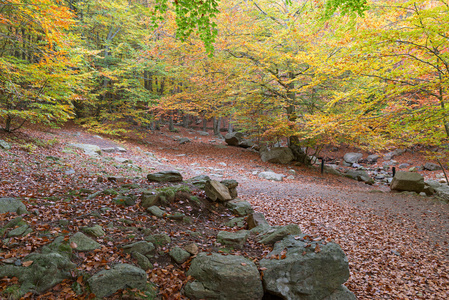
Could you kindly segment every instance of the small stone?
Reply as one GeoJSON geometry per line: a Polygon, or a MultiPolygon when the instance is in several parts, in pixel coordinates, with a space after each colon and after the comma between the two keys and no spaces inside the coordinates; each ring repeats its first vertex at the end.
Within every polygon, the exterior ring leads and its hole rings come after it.
{"type": "Polygon", "coordinates": [[[100,249],[101,245],[92,239],[80,232],[76,232],[68,241],[72,244],[70,245],[75,245],[74,250],[82,252],[87,251],[92,251],[96,249],[100,249]]]}
{"type": "Polygon", "coordinates": [[[82,231],[87,234],[97,237],[100,237],[105,235],[105,233],[103,229],[100,225],[97,224],[92,227],[86,227],[82,228],[82,231]]]}
{"type": "Polygon", "coordinates": [[[189,244],[185,246],[184,245],[184,250],[185,250],[191,254],[194,255],[198,254],[199,250],[199,249],[196,243],[193,243],[189,244]]]}
{"type": "Polygon", "coordinates": [[[147,212],[151,213],[152,214],[157,217],[162,218],[166,213],[165,211],[156,206],[152,206],[147,208],[147,212]]]}
{"type": "Polygon", "coordinates": [[[141,269],[145,270],[145,271],[153,268],[153,264],[150,261],[148,257],[138,252],[133,252],[132,254],[133,258],[137,260],[137,263],[141,269]]]}
{"type": "Polygon", "coordinates": [[[25,224],[15,229],[10,231],[7,236],[10,237],[17,237],[22,235],[26,232],[29,227],[29,225],[25,224]]]}
{"type": "Polygon", "coordinates": [[[220,231],[217,235],[217,242],[218,242],[224,245],[229,245],[234,247],[238,249],[241,249],[244,245],[249,235],[249,231],[245,230],[241,230],[236,232],[220,231]]]}
{"type": "Polygon", "coordinates": [[[190,258],[191,254],[185,250],[179,247],[175,247],[171,249],[169,253],[170,257],[174,260],[179,264],[181,264],[185,262],[190,258]]]}

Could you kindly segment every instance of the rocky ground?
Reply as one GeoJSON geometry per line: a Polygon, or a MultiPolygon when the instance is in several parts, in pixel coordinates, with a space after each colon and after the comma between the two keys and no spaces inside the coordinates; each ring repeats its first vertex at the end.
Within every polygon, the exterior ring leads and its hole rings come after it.
{"type": "MultiPolygon", "coordinates": [[[[235,179],[239,184],[237,190],[241,199],[249,202],[255,210],[264,214],[271,225],[297,224],[303,232],[316,238],[335,240],[348,256],[351,276],[345,285],[360,299],[448,299],[449,272],[449,204],[436,197],[421,196],[411,193],[392,193],[386,183],[393,165],[399,170],[414,167],[428,179],[442,180],[441,171],[419,170],[428,162],[419,151],[407,151],[392,157],[383,157],[392,151],[381,152],[376,162],[364,161],[370,153],[361,152],[364,156],[357,166],[343,166],[348,169],[366,168],[372,177],[379,177],[372,186],[341,176],[320,173],[318,168],[264,163],[254,150],[227,146],[223,140],[197,131],[180,128],[180,132],[174,133],[164,130],[154,133],[144,133],[121,140],[104,138],[87,133],[75,126],[49,132],[27,130],[23,133],[12,135],[1,134],[0,138],[12,145],[11,150],[0,150],[0,197],[21,198],[29,212],[20,223],[2,231],[0,258],[4,264],[27,264],[23,259],[30,253],[41,250],[59,236],[68,237],[79,231],[101,225],[105,234],[93,238],[101,247],[90,252],[77,251],[77,243],[70,243],[77,269],[71,280],[66,280],[39,296],[28,292],[27,298],[57,299],[65,295],[80,298],[90,298],[86,285],[86,278],[117,263],[137,265],[139,261],[120,246],[161,237],[169,242],[160,245],[147,270],[148,277],[157,285],[161,297],[168,299],[182,298],[180,290],[189,280],[185,273],[192,258],[178,264],[170,255],[171,250],[195,244],[200,252],[230,252],[215,240],[219,230],[234,231],[241,228],[224,224],[235,217],[226,208],[206,200],[203,192],[190,185],[190,194],[201,200],[197,207],[180,194],[174,204],[166,208],[167,216],[178,211],[192,218],[191,222],[180,222],[173,218],[159,218],[147,213],[141,205],[142,189],[164,188],[173,184],[150,183],[146,178],[146,174],[177,169],[185,179],[205,174],[216,180],[235,179]],[[104,149],[118,147],[112,152],[103,151],[100,159],[68,145],[71,143],[94,144],[104,149]],[[127,195],[135,195],[136,205],[126,206],[115,199],[125,188],[127,195]],[[258,174],[266,171],[286,175],[282,181],[270,181],[259,178],[258,174]],[[26,235],[8,236],[11,229],[17,229],[24,225],[33,230],[26,235]]],[[[231,252],[248,257],[257,262],[272,249],[268,246],[261,245],[251,239],[241,248],[231,252]]],[[[328,164],[338,163],[337,168],[342,168],[345,153],[360,152],[356,149],[330,147],[322,152],[328,164]]],[[[0,282],[1,297],[13,297],[17,290],[17,278],[3,278],[0,282]]],[[[13,214],[0,214],[0,227],[4,227],[18,216],[13,214]]],[[[110,298],[137,297],[136,291],[119,291],[110,298]]]]}

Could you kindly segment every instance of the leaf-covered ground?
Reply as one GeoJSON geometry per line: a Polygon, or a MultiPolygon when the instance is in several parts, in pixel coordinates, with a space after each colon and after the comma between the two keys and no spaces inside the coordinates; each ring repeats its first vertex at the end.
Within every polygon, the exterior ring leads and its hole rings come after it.
{"type": "MultiPolygon", "coordinates": [[[[123,207],[112,203],[113,195],[103,194],[88,200],[93,192],[107,188],[116,189],[125,184],[137,184],[141,187],[155,187],[145,179],[146,174],[164,170],[179,169],[186,179],[203,173],[217,179],[235,179],[240,183],[238,189],[240,197],[252,203],[255,210],[264,213],[272,225],[292,223],[298,224],[304,232],[317,237],[331,238],[341,245],[349,260],[352,275],[346,285],[360,299],[449,299],[449,205],[431,197],[392,193],[384,186],[370,186],[338,176],[320,174],[318,170],[295,166],[275,165],[261,162],[258,154],[250,150],[224,146],[224,142],[211,136],[200,136],[197,132],[181,129],[181,133],[172,133],[165,130],[133,136],[125,140],[112,140],[88,134],[75,126],[49,132],[29,130],[13,135],[0,134],[0,138],[11,142],[13,148],[9,151],[0,151],[0,197],[21,197],[31,214],[23,217],[35,231],[24,238],[15,238],[6,245],[1,244],[0,260],[22,258],[52,241],[56,236],[72,234],[84,226],[100,223],[106,231],[106,237],[96,239],[103,246],[102,250],[86,254],[78,253],[73,257],[78,269],[90,275],[117,262],[135,263],[131,257],[120,250],[120,245],[143,239],[144,232],[167,233],[172,239],[171,245],[185,245],[194,241],[204,251],[224,251],[215,242],[215,235],[220,229],[231,230],[222,224],[232,216],[220,207],[211,204],[193,209],[179,200],[171,209],[191,214],[194,219],[193,224],[181,224],[175,221],[150,217],[140,206],[123,207]],[[128,149],[126,153],[102,154],[107,160],[99,160],[85,155],[80,151],[67,145],[72,142],[96,144],[102,147],[119,146],[128,149]],[[285,174],[295,172],[294,179],[277,182],[262,181],[252,172],[269,170],[285,174]],[[110,176],[122,176],[129,179],[120,183],[106,180],[110,176]],[[115,156],[131,159],[132,165],[117,163],[115,156]],[[191,142],[180,144],[177,140],[178,136],[190,138],[191,142]]],[[[184,275],[190,262],[180,265],[173,264],[166,254],[168,247],[160,248],[152,270],[148,271],[149,278],[158,285],[162,297],[168,299],[182,298],[179,291],[188,278],[184,275]]],[[[27,298],[44,299],[55,299],[67,297],[89,298],[89,294],[76,295],[73,286],[75,280],[84,288],[80,274],[74,274],[74,280],[64,282],[41,296],[27,294],[27,298]]],[[[250,241],[239,253],[257,260],[269,251],[250,241]]],[[[394,159],[414,165],[424,162],[421,155],[407,153],[394,159]]],[[[15,279],[2,278],[0,282],[0,296],[16,284],[15,279]]],[[[118,292],[110,298],[131,298],[139,296],[130,291],[118,292]]],[[[13,218],[13,214],[2,214],[0,218],[0,227],[13,218]]],[[[339,157],[350,148],[335,152],[328,151],[325,155],[339,157]]],[[[423,172],[427,178],[435,175],[430,172],[423,172]]],[[[198,190],[196,196],[205,197],[198,190]]]]}

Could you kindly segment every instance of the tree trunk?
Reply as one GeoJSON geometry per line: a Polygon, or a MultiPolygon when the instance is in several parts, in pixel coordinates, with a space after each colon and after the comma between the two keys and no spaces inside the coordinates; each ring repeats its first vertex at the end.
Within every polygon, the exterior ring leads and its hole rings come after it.
{"type": "Polygon", "coordinates": [[[220,135],[220,130],[222,118],[220,117],[217,119],[215,116],[213,119],[213,127],[214,135],[220,135]]]}
{"type": "Polygon", "coordinates": [[[206,132],[207,130],[207,123],[208,121],[204,116],[203,121],[203,131],[206,132]]]}
{"type": "Polygon", "coordinates": [[[230,116],[228,122],[228,133],[232,133],[233,131],[232,120],[232,116],[230,116]]]}
{"type": "Polygon", "coordinates": [[[190,119],[188,114],[184,114],[183,117],[183,127],[185,128],[189,128],[189,125],[190,119]]]}
{"type": "Polygon", "coordinates": [[[174,125],[173,116],[173,112],[171,112],[169,118],[169,131],[173,131],[175,130],[174,125]]]}

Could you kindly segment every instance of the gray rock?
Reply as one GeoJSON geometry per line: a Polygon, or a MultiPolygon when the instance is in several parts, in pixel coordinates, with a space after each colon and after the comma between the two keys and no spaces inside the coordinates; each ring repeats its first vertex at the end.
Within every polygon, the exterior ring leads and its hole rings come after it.
{"type": "Polygon", "coordinates": [[[249,140],[245,139],[243,134],[239,132],[234,132],[230,133],[227,133],[224,138],[226,143],[231,146],[236,146],[246,148],[252,147],[253,146],[253,142],[249,140]]]}
{"type": "Polygon", "coordinates": [[[245,216],[250,214],[254,212],[254,211],[250,203],[246,201],[243,201],[239,199],[235,199],[226,203],[226,207],[234,214],[238,216],[245,216]]]}
{"type": "Polygon", "coordinates": [[[21,226],[10,231],[7,236],[10,237],[17,237],[22,235],[28,230],[29,226],[30,225],[25,224],[21,226]]]}
{"type": "Polygon", "coordinates": [[[199,136],[209,136],[209,133],[204,131],[199,131],[197,132],[201,135],[199,136]]]}
{"type": "Polygon", "coordinates": [[[144,289],[146,285],[147,276],[145,271],[132,265],[126,264],[118,264],[107,270],[100,271],[87,280],[92,292],[93,292],[97,298],[101,298],[106,297],[114,293],[118,290],[126,288],[144,289]]]}
{"type": "Polygon", "coordinates": [[[85,227],[81,229],[84,233],[97,237],[100,237],[105,235],[105,233],[103,229],[100,225],[97,224],[92,227],[85,227]]]}
{"type": "Polygon", "coordinates": [[[187,274],[193,277],[196,281],[186,284],[185,293],[189,299],[210,299],[233,300],[255,300],[262,299],[263,293],[262,283],[260,279],[260,275],[254,262],[242,256],[228,255],[227,256],[215,253],[211,255],[204,253],[200,253],[192,262],[191,266],[187,274]]]}
{"type": "Polygon", "coordinates": [[[266,172],[262,172],[258,174],[258,177],[263,179],[270,180],[279,181],[283,181],[283,177],[286,175],[279,174],[272,172],[268,171],[266,172]]]}
{"type": "Polygon", "coordinates": [[[132,165],[132,160],[131,160],[127,158],[120,157],[116,157],[114,158],[115,160],[116,161],[123,164],[126,163],[131,163],[132,165]]]}
{"type": "Polygon", "coordinates": [[[248,229],[252,229],[259,226],[265,226],[269,227],[270,226],[262,213],[253,213],[249,215],[247,221],[248,225],[248,229]]]}
{"type": "Polygon", "coordinates": [[[244,217],[238,217],[230,219],[227,223],[226,221],[225,226],[232,227],[244,227],[246,223],[244,217]]]}
{"type": "Polygon", "coordinates": [[[153,264],[150,261],[148,257],[138,252],[133,252],[132,254],[133,258],[137,260],[137,263],[141,269],[145,270],[145,271],[153,268],[153,264]]]}
{"type": "Polygon", "coordinates": [[[328,165],[324,165],[324,171],[327,173],[337,175],[341,175],[341,172],[337,170],[338,166],[339,165],[330,164],[328,165]]]}
{"type": "Polygon", "coordinates": [[[258,236],[258,241],[263,244],[273,244],[289,235],[296,235],[301,234],[301,231],[297,224],[289,224],[284,226],[274,227],[258,236]]]}
{"type": "Polygon", "coordinates": [[[190,142],[192,141],[188,138],[184,138],[186,137],[178,139],[179,144],[185,144],[189,142],[190,142]]]}
{"type": "Polygon", "coordinates": [[[190,258],[191,254],[185,250],[179,247],[173,247],[169,252],[170,257],[171,257],[176,263],[181,264],[185,262],[190,258]]]}
{"type": "Polygon", "coordinates": [[[407,168],[411,165],[407,163],[403,163],[398,166],[398,168],[404,169],[402,168],[407,168]]]}
{"type": "Polygon", "coordinates": [[[66,175],[71,175],[76,173],[77,172],[73,169],[71,168],[64,171],[65,176],[66,175]]]}
{"type": "Polygon", "coordinates": [[[238,195],[237,190],[238,183],[236,180],[228,179],[226,180],[220,181],[220,183],[224,184],[228,189],[232,199],[238,198],[237,197],[238,195]]]}
{"type": "Polygon", "coordinates": [[[275,147],[271,149],[270,150],[266,149],[262,151],[261,149],[260,153],[262,161],[266,162],[275,163],[286,164],[294,160],[295,158],[293,153],[291,149],[287,147],[275,147]]]}
{"type": "Polygon", "coordinates": [[[160,218],[162,218],[166,213],[165,211],[161,209],[157,206],[152,206],[147,208],[147,212],[148,212],[160,218]]]}
{"type": "Polygon", "coordinates": [[[69,240],[69,242],[72,243],[76,244],[76,246],[74,250],[82,252],[88,251],[92,251],[96,249],[100,249],[101,245],[92,239],[80,232],[76,232],[69,240]]]}
{"type": "Polygon", "coordinates": [[[173,170],[171,171],[165,171],[149,174],[147,175],[147,179],[152,182],[178,182],[183,180],[182,176],[179,171],[173,170]]]}
{"type": "Polygon", "coordinates": [[[423,167],[425,170],[433,171],[437,170],[441,170],[442,168],[438,164],[432,163],[427,162],[423,167]]]}
{"type": "Polygon", "coordinates": [[[390,185],[391,190],[404,191],[413,191],[419,193],[424,190],[424,180],[423,176],[418,173],[414,172],[404,172],[400,171],[395,174],[390,185]]]}
{"type": "Polygon", "coordinates": [[[145,240],[152,243],[157,246],[167,245],[167,244],[171,243],[171,239],[169,235],[165,234],[157,234],[153,235],[150,235],[145,238],[145,240]]]}
{"type": "Polygon", "coordinates": [[[267,255],[268,259],[263,259],[259,262],[261,267],[265,268],[263,280],[266,293],[280,296],[284,299],[299,300],[326,299],[333,299],[325,297],[330,297],[349,277],[349,271],[348,260],[338,244],[332,243],[325,244],[308,240],[298,239],[292,235],[275,244],[273,251],[267,255]],[[285,259],[270,259],[270,257],[281,255],[286,248],[285,259]]]}
{"type": "Polygon", "coordinates": [[[424,188],[424,192],[429,196],[434,194],[438,197],[447,202],[449,202],[449,186],[445,183],[443,184],[433,180],[429,180],[425,182],[426,187],[424,188]]]}
{"type": "Polygon", "coordinates": [[[322,300],[357,300],[356,296],[343,285],[342,285],[337,289],[329,296],[322,300]]]}
{"type": "Polygon", "coordinates": [[[237,249],[241,249],[243,247],[246,242],[250,232],[246,230],[241,230],[239,231],[234,232],[222,231],[218,232],[217,237],[217,242],[218,242],[224,245],[229,245],[237,249]]]}
{"type": "Polygon", "coordinates": [[[344,176],[358,181],[362,181],[368,184],[373,184],[374,182],[374,181],[369,175],[367,172],[360,170],[347,170],[345,174],[344,172],[344,176]]]}
{"type": "Polygon", "coordinates": [[[197,176],[196,176],[187,180],[187,181],[192,183],[194,185],[201,189],[204,189],[207,182],[211,180],[211,179],[209,176],[205,175],[199,175],[197,176]]]}
{"type": "Polygon", "coordinates": [[[88,144],[69,144],[69,146],[70,146],[84,150],[84,152],[86,155],[95,156],[101,155],[101,150],[99,146],[88,144]]]}
{"type": "Polygon", "coordinates": [[[403,154],[405,151],[405,149],[398,149],[396,150],[395,150],[384,155],[384,159],[386,160],[390,160],[395,156],[397,156],[403,154]]]}
{"type": "Polygon", "coordinates": [[[141,201],[140,205],[144,208],[148,208],[149,207],[158,205],[160,201],[159,202],[159,198],[157,194],[155,194],[155,191],[151,190],[150,190],[142,192],[141,201]]]}
{"type": "Polygon", "coordinates": [[[118,152],[123,152],[121,153],[126,152],[128,151],[124,148],[122,147],[114,147],[116,148],[118,152]]]}
{"type": "Polygon", "coordinates": [[[144,255],[152,254],[154,252],[155,248],[154,244],[150,242],[144,241],[139,241],[134,243],[122,246],[123,251],[126,253],[132,253],[136,252],[140,253],[144,255]]]}
{"type": "Polygon", "coordinates": [[[66,279],[72,279],[71,272],[76,266],[68,258],[56,253],[41,254],[33,253],[23,259],[23,261],[32,261],[32,263],[29,267],[25,267],[10,265],[3,265],[0,269],[0,277],[17,277],[21,284],[19,294],[23,295],[29,291],[33,291],[38,293],[42,293],[66,279]]]}
{"type": "Polygon", "coordinates": [[[25,205],[21,202],[21,200],[14,198],[0,198],[0,213],[15,212],[13,213],[22,214],[27,214],[28,212],[25,205]]]}
{"type": "Polygon", "coordinates": [[[217,181],[213,180],[207,182],[204,189],[207,197],[213,201],[217,201],[218,200],[223,202],[232,200],[232,198],[227,187],[223,184],[217,181]]]}
{"type": "Polygon", "coordinates": [[[112,153],[117,152],[117,149],[114,147],[109,147],[105,148],[101,148],[101,151],[107,153],[112,153]]]}
{"type": "Polygon", "coordinates": [[[10,150],[11,148],[10,144],[3,140],[0,140],[0,148],[1,148],[5,150],[10,150]]]}
{"type": "Polygon", "coordinates": [[[137,198],[135,195],[131,194],[127,195],[121,195],[123,194],[119,195],[113,199],[114,203],[118,205],[131,206],[135,205],[136,203],[137,198]]]}
{"type": "Polygon", "coordinates": [[[380,156],[376,154],[371,154],[373,155],[369,155],[367,158],[367,161],[370,163],[376,163],[379,158],[380,158],[380,156]]]}
{"type": "Polygon", "coordinates": [[[363,154],[361,153],[346,153],[343,158],[345,162],[351,164],[358,163],[358,162],[363,156],[363,154]]]}

